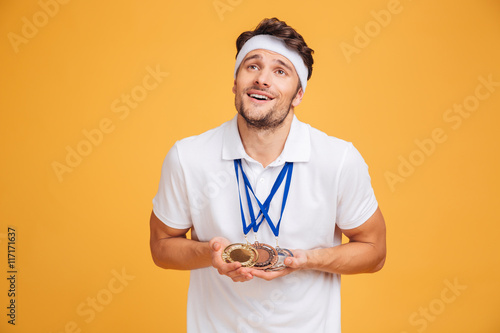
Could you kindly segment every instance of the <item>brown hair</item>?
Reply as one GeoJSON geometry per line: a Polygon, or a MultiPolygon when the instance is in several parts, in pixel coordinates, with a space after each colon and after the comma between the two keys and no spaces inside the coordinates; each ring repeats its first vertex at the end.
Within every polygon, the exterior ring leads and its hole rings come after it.
{"type": "Polygon", "coordinates": [[[312,55],[313,49],[309,48],[300,34],[291,27],[286,24],[286,22],[280,20],[274,17],[274,18],[262,20],[256,28],[252,31],[248,31],[241,33],[236,42],[237,52],[237,56],[244,44],[251,38],[257,35],[267,34],[268,35],[272,35],[283,40],[286,45],[299,53],[305,64],[308,69],[308,81],[312,74],[312,66],[314,62],[312,55]]]}

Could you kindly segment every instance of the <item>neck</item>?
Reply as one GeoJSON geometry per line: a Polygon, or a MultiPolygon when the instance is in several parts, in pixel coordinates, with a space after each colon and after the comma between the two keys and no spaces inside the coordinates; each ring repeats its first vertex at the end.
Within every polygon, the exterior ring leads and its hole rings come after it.
{"type": "Polygon", "coordinates": [[[289,133],[294,114],[292,109],[281,125],[277,128],[264,130],[255,128],[248,125],[246,121],[239,114],[237,120],[239,133],[245,150],[248,155],[260,163],[265,168],[279,156],[283,150],[287,138],[289,133]]]}

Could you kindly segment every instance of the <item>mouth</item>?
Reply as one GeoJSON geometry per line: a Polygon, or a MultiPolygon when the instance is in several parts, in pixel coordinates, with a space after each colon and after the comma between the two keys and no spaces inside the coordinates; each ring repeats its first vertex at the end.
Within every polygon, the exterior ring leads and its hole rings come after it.
{"type": "Polygon", "coordinates": [[[270,101],[274,99],[272,96],[266,93],[259,91],[252,90],[252,91],[247,92],[247,96],[253,100],[256,101],[261,102],[270,101]]]}

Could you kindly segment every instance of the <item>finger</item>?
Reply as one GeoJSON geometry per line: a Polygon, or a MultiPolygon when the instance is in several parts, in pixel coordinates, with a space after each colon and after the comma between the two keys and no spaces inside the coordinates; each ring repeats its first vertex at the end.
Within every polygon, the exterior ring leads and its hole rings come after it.
{"type": "Polygon", "coordinates": [[[272,271],[272,272],[261,270],[252,270],[251,273],[253,276],[269,281],[282,276],[289,274],[292,270],[287,268],[279,271],[272,271]]]}
{"type": "Polygon", "coordinates": [[[241,267],[235,270],[226,271],[222,269],[218,269],[219,274],[222,275],[228,276],[230,278],[235,282],[243,282],[248,281],[253,279],[253,276],[246,270],[242,270],[241,267]]]}
{"type": "Polygon", "coordinates": [[[289,267],[294,268],[298,268],[298,263],[296,258],[293,258],[289,257],[285,259],[284,264],[289,267]]]}
{"type": "Polygon", "coordinates": [[[303,259],[305,258],[295,257],[289,257],[285,259],[284,264],[288,267],[295,269],[300,269],[304,268],[304,264],[307,262],[303,259]]]}
{"type": "Polygon", "coordinates": [[[249,281],[253,279],[253,276],[249,275],[251,276],[240,276],[232,278],[233,281],[236,282],[245,282],[249,281]]]}
{"type": "Polygon", "coordinates": [[[221,237],[214,237],[216,238],[212,238],[209,242],[209,246],[212,251],[217,251],[215,252],[222,251],[225,246],[227,245],[228,241],[225,239],[221,237]]]}
{"type": "Polygon", "coordinates": [[[212,247],[214,251],[218,252],[221,248],[221,247],[220,243],[216,242],[215,242],[212,247]]]}
{"type": "Polygon", "coordinates": [[[232,273],[233,276],[237,274],[232,272],[236,272],[237,270],[241,268],[241,263],[237,262],[231,263],[226,263],[220,259],[220,263],[216,261],[216,265],[213,267],[216,267],[220,275],[227,275],[231,274],[232,273]]]}
{"type": "MultiPolygon", "coordinates": [[[[212,262],[214,266],[219,266],[225,264],[230,264],[223,260],[221,251],[215,251],[211,253],[212,261],[212,262]]],[[[216,246],[214,244],[214,246],[212,248],[216,246]]],[[[238,262],[233,262],[236,263],[238,262]]]]}
{"type": "Polygon", "coordinates": [[[253,279],[253,276],[248,269],[244,267],[241,267],[236,270],[228,272],[227,273],[226,275],[234,279],[235,278],[242,278],[246,280],[250,280],[253,279]]]}
{"type": "Polygon", "coordinates": [[[244,267],[242,267],[235,271],[233,271],[228,273],[228,276],[232,278],[234,282],[243,282],[248,281],[253,279],[253,275],[251,274],[249,269],[244,267]]]}

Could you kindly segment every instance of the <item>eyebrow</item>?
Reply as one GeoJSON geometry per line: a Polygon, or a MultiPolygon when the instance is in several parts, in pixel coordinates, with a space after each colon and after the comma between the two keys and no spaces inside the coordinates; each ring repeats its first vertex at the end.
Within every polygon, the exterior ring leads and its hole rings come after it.
{"type": "Polygon", "coordinates": [[[245,63],[250,60],[257,59],[262,59],[262,56],[259,54],[255,54],[251,56],[250,56],[244,60],[244,64],[245,63]]]}
{"type": "Polygon", "coordinates": [[[274,61],[278,63],[287,69],[291,72],[293,72],[293,69],[287,64],[281,60],[279,59],[278,59],[274,61]]]}
{"type": "MultiPolygon", "coordinates": [[[[263,57],[259,54],[255,54],[248,57],[244,60],[244,64],[245,63],[248,61],[256,59],[261,60],[262,58],[263,57]]],[[[279,59],[277,59],[272,62],[276,62],[278,63],[282,66],[289,70],[291,72],[293,72],[293,69],[287,64],[281,60],[279,59]]]]}

